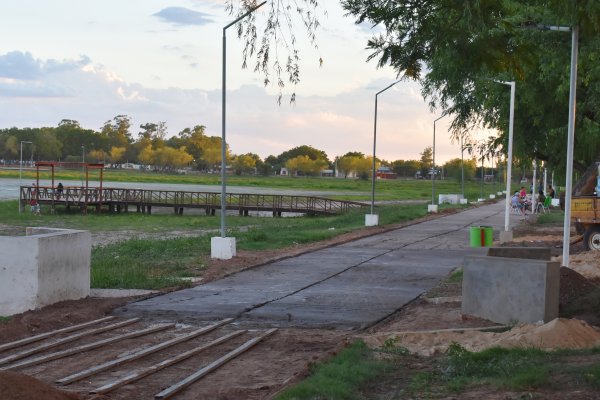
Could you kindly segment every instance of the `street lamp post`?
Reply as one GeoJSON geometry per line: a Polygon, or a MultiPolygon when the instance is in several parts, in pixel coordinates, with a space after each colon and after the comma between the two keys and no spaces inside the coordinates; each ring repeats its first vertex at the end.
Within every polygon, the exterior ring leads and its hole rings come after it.
{"type": "MultiPolygon", "coordinates": [[[[577,25],[571,29],[572,35],[571,63],[570,70],[570,84],[569,107],[568,129],[567,154],[565,200],[565,210],[563,232],[563,265],[569,268],[569,258],[571,206],[572,188],[573,158],[574,144],[576,101],[577,67],[578,51],[578,41],[579,31],[577,25]]],[[[561,27],[555,27],[559,31],[561,27]]]]}
{"type": "Polygon", "coordinates": [[[512,232],[510,229],[510,212],[511,190],[512,170],[513,148],[514,109],[515,101],[515,81],[493,81],[495,82],[507,85],[511,87],[510,102],[509,125],[508,152],[506,163],[506,184],[505,219],[505,227],[504,232],[500,232],[500,242],[512,241],[512,232]]]}
{"type": "Polygon", "coordinates": [[[435,150],[436,128],[436,122],[446,116],[445,114],[434,120],[433,125],[433,137],[432,160],[432,164],[433,164],[431,173],[432,179],[431,177],[432,183],[432,194],[431,205],[428,209],[428,211],[435,212],[437,211],[435,204],[435,177],[436,173],[435,160],[435,150]]]}
{"type": "Polygon", "coordinates": [[[236,249],[235,238],[226,238],[226,220],[225,216],[226,212],[226,30],[251,14],[266,3],[266,0],[239,17],[230,23],[223,27],[222,44],[222,120],[221,167],[221,237],[211,237],[211,258],[224,259],[230,259],[236,255],[236,249]]]}
{"type": "Polygon", "coordinates": [[[384,92],[401,81],[396,81],[385,88],[381,90],[375,94],[374,128],[373,142],[372,171],[372,180],[371,197],[371,201],[370,214],[365,216],[365,226],[374,226],[378,225],[378,215],[374,214],[375,191],[376,171],[376,148],[377,126],[378,99],[378,95],[384,92]]]}
{"type": "Polygon", "coordinates": [[[462,198],[464,199],[465,192],[464,179],[464,148],[463,141],[464,139],[462,133],[460,137],[461,155],[461,180],[462,198]]]}
{"type": "Polygon", "coordinates": [[[577,74],[578,52],[579,27],[538,25],[537,29],[565,32],[571,32],[571,41],[570,83],[569,104],[568,129],[567,142],[566,174],[565,191],[565,208],[563,230],[563,244],[562,265],[569,268],[570,238],[571,202],[572,194],[573,157],[574,147],[575,122],[576,104],[576,92],[577,74]]]}
{"type": "MultiPolygon", "coordinates": [[[[20,141],[20,153],[19,174],[19,200],[21,197],[21,193],[22,177],[22,173],[23,153],[23,144],[32,144],[32,142],[30,141],[20,141]]],[[[22,211],[22,207],[20,199],[19,201],[19,213],[23,212],[22,211]]]]}
{"type": "Polygon", "coordinates": [[[85,145],[82,144],[81,146],[82,152],[82,168],[81,183],[82,189],[84,185],[84,181],[85,169],[84,171],[85,165],[84,167],[85,161],[85,145]]]}

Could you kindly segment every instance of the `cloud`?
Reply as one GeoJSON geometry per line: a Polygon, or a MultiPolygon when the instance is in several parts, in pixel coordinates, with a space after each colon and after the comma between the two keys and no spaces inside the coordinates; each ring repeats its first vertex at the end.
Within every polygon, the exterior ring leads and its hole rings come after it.
{"type": "Polygon", "coordinates": [[[205,25],[211,23],[210,15],[182,7],[167,7],[152,15],[159,18],[164,22],[170,23],[176,25],[182,26],[189,25],[205,25]]]}
{"type": "Polygon", "coordinates": [[[24,97],[31,98],[68,97],[74,95],[75,91],[67,85],[57,84],[53,76],[67,75],[85,68],[92,68],[88,56],[82,56],[78,59],[65,60],[61,61],[52,59],[44,61],[35,58],[29,53],[15,51],[0,55],[0,97],[24,97]]]}
{"type": "Polygon", "coordinates": [[[0,56],[0,77],[29,80],[37,79],[41,74],[41,61],[35,60],[30,53],[24,53],[17,51],[13,51],[0,56]]]}
{"type": "MultiPolygon", "coordinates": [[[[121,79],[110,70],[84,57],[64,61],[36,60],[30,54],[22,53],[10,57],[26,60],[35,67],[27,76],[36,76],[36,80],[0,76],[0,128],[54,126],[63,118],[75,119],[86,128],[99,129],[103,123],[117,115],[126,114],[132,118],[132,134],[137,135],[139,125],[149,122],[167,121],[169,136],[175,135],[185,128],[200,124],[205,125],[209,136],[221,136],[221,89],[210,90],[171,88],[163,89],[151,88],[121,79]]],[[[376,89],[389,85],[389,80],[376,80],[334,96],[298,96],[296,104],[277,106],[276,95],[269,94],[261,85],[247,85],[229,90],[227,96],[227,139],[234,154],[255,153],[263,157],[279,154],[294,147],[307,144],[325,151],[331,159],[351,151],[371,154],[373,143],[373,96],[376,89]]],[[[417,159],[425,147],[431,145],[433,116],[422,99],[417,98],[418,86],[412,82],[401,82],[379,99],[378,112],[377,155],[385,160],[417,159]]],[[[460,156],[458,146],[443,142],[449,117],[437,123],[436,158],[442,161],[460,156]]],[[[0,55],[0,60],[7,60],[7,54],[0,55]]]]}

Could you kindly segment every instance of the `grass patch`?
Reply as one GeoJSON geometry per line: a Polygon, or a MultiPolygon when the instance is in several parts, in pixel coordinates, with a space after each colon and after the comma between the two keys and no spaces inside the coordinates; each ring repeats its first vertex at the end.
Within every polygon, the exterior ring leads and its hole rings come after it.
{"type": "Polygon", "coordinates": [[[423,399],[446,398],[475,389],[487,388],[500,394],[503,390],[526,393],[538,390],[597,390],[600,386],[600,365],[598,361],[599,349],[583,350],[566,350],[547,352],[535,349],[513,349],[493,348],[479,352],[469,352],[459,345],[453,343],[445,355],[437,357],[421,357],[410,354],[392,339],[377,350],[369,351],[362,342],[356,342],[326,363],[315,366],[307,379],[281,393],[275,400],[342,399],[423,399]],[[373,357],[376,352],[385,353],[387,357],[373,357]]]}
{"type": "MultiPolygon", "coordinates": [[[[332,216],[286,218],[260,218],[261,224],[253,226],[248,229],[237,229],[233,234],[236,238],[239,248],[249,250],[261,250],[279,248],[302,244],[312,243],[317,241],[326,240],[342,234],[364,228],[364,210],[355,210],[344,214],[332,216]]],[[[427,214],[425,206],[419,205],[404,205],[402,206],[387,206],[378,208],[381,225],[397,224],[422,217],[427,214]]]]}
{"type": "Polygon", "coordinates": [[[589,366],[583,369],[582,374],[586,383],[594,389],[600,390],[600,365],[596,364],[596,365],[589,366]]]}
{"type": "Polygon", "coordinates": [[[449,390],[457,392],[463,391],[467,386],[479,384],[488,384],[502,389],[519,390],[537,388],[548,383],[550,368],[548,363],[551,359],[549,353],[536,349],[515,349],[493,348],[478,352],[470,352],[457,344],[452,344],[447,353],[445,376],[449,390]]]}
{"type": "Polygon", "coordinates": [[[3,324],[4,324],[10,321],[12,317],[10,316],[0,316],[0,325],[3,324]]]}
{"type": "Polygon", "coordinates": [[[544,213],[538,214],[537,223],[542,225],[547,224],[551,224],[562,223],[564,220],[564,212],[561,210],[553,210],[549,213],[544,213]]]}
{"type": "Polygon", "coordinates": [[[180,278],[198,276],[205,267],[202,256],[210,251],[210,244],[208,236],[196,237],[161,240],[146,240],[134,239],[103,247],[93,248],[92,255],[91,286],[95,288],[157,289],[176,286],[181,287],[190,284],[180,278]]]}
{"type": "Polygon", "coordinates": [[[357,341],[339,353],[326,363],[316,365],[312,369],[310,377],[296,385],[286,390],[277,396],[275,400],[311,400],[315,399],[346,400],[361,399],[358,389],[369,381],[375,378],[384,371],[386,365],[384,361],[375,360],[372,353],[362,341],[357,341]]]}
{"type": "Polygon", "coordinates": [[[454,270],[448,278],[447,281],[449,283],[461,283],[463,279],[463,269],[461,268],[454,270]]]}

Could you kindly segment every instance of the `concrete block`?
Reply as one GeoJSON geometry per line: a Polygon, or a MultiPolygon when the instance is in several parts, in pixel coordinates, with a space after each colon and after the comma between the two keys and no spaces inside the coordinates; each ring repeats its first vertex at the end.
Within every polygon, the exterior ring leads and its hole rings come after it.
{"type": "Polygon", "coordinates": [[[494,194],[490,194],[489,197],[491,199],[495,199],[496,197],[496,195],[494,194]]]}
{"type": "Polygon", "coordinates": [[[463,198],[462,194],[439,194],[438,197],[438,204],[459,204],[460,200],[463,198]]]}
{"type": "Polygon", "coordinates": [[[504,193],[502,191],[498,191],[500,192],[497,192],[497,196],[500,196],[498,197],[503,196],[504,193]]]}
{"type": "Polygon", "coordinates": [[[499,233],[499,239],[500,243],[504,243],[511,242],[513,239],[513,231],[511,230],[507,231],[501,230],[499,233]]]}
{"type": "Polygon", "coordinates": [[[459,200],[459,204],[464,205],[468,204],[468,199],[462,198],[459,200]]]}
{"type": "Polygon", "coordinates": [[[365,226],[377,226],[378,224],[378,214],[366,214],[365,217],[365,226]]]}
{"type": "Polygon", "coordinates": [[[551,205],[554,207],[559,207],[560,205],[560,199],[554,199],[554,197],[551,201],[551,205]]]}
{"type": "Polygon", "coordinates": [[[60,301],[80,299],[88,296],[90,292],[91,235],[89,231],[46,228],[27,228],[25,236],[5,236],[0,238],[0,315],[11,315],[52,304],[60,301]]]}
{"type": "Polygon", "coordinates": [[[495,322],[504,324],[521,323],[531,323],[541,321],[547,322],[558,317],[559,287],[560,266],[558,262],[551,262],[542,260],[483,256],[467,256],[464,263],[462,292],[463,296],[462,313],[488,319],[495,322]]]}
{"type": "Polygon", "coordinates": [[[211,258],[226,260],[230,259],[236,256],[236,239],[233,237],[211,237],[211,258]]]}
{"type": "Polygon", "coordinates": [[[522,259],[534,259],[538,260],[551,261],[551,249],[546,247],[492,247],[488,249],[487,256],[494,257],[519,258],[522,259]]]}
{"type": "Polygon", "coordinates": [[[483,202],[486,200],[483,198],[478,198],[477,201],[479,203],[483,202]]]}
{"type": "Polygon", "coordinates": [[[431,213],[437,213],[438,211],[438,205],[436,205],[428,204],[428,212],[431,213]]]}

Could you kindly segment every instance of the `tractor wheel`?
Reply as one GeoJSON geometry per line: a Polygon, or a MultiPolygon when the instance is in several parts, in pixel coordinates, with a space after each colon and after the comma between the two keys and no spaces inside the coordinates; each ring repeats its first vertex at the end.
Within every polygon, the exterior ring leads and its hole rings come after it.
{"type": "Polygon", "coordinates": [[[590,227],[585,231],[583,239],[583,243],[586,250],[600,251],[600,225],[595,225],[590,227]]]}

